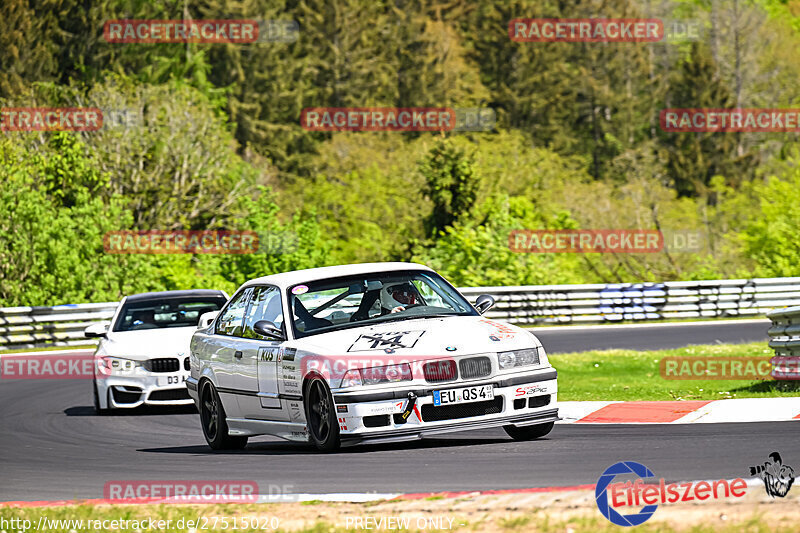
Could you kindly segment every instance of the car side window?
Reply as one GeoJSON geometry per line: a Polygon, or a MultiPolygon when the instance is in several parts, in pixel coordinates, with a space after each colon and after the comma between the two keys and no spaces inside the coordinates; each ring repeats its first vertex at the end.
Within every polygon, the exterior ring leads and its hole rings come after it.
{"type": "Polygon", "coordinates": [[[250,296],[253,292],[252,288],[248,288],[235,297],[221,314],[215,328],[215,333],[221,335],[235,336],[240,337],[243,331],[243,321],[245,313],[250,296]]]}
{"type": "Polygon", "coordinates": [[[271,286],[256,287],[245,317],[243,337],[255,339],[260,339],[264,338],[253,330],[253,325],[260,320],[266,320],[272,322],[276,327],[281,328],[283,324],[283,315],[280,291],[277,287],[271,286]]]}

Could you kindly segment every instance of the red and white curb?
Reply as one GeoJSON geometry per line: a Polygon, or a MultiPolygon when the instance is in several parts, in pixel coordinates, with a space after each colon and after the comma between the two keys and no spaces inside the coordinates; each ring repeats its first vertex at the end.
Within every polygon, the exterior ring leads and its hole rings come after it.
{"type": "MultiPolygon", "coordinates": [[[[380,493],[376,492],[360,493],[329,493],[315,494],[311,493],[274,495],[258,495],[256,500],[243,504],[264,503],[294,503],[308,501],[351,503],[358,503],[382,501],[386,502],[440,498],[446,499],[465,498],[493,495],[498,496],[517,494],[526,495],[595,490],[596,484],[585,484],[581,485],[489,490],[428,492],[420,493],[380,493]]],[[[57,500],[49,501],[16,501],[0,502],[0,509],[5,508],[57,507],[77,505],[133,505],[175,503],[174,501],[157,498],[129,499],[114,499],[57,500]]],[[[758,478],[744,478],[746,485],[749,489],[764,488],[764,482],[758,478]]],[[[185,502],[191,505],[201,505],[205,502],[185,502]]],[[[795,477],[795,483],[800,484],[800,477],[795,477]]],[[[711,483],[716,480],[704,480],[711,483]]]]}
{"type": "Polygon", "coordinates": [[[559,416],[563,419],[557,423],[642,424],[665,423],[677,424],[694,423],[759,422],[800,420],[800,396],[787,398],[759,398],[693,401],[633,401],[629,402],[611,401],[558,402],[559,416]]]}

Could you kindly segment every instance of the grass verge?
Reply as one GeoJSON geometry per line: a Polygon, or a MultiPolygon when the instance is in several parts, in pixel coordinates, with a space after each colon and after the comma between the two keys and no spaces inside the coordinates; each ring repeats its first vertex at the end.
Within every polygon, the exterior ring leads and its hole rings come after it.
{"type": "Polygon", "coordinates": [[[712,379],[690,380],[669,380],[662,377],[659,368],[659,361],[665,357],[740,357],[769,358],[774,354],[765,341],[745,344],[725,345],[695,345],[676,349],[653,351],[621,350],[610,350],[548,355],[549,359],[559,373],[558,400],[564,401],[619,400],[627,401],[648,400],[712,400],[736,398],[786,397],[800,396],[800,381],[756,380],[724,380],[712,379]]]}
{"type": "MultiPolygon", "coordinates": [[[[313,506],[304,506],[298,503],[202,505],[79,505],[37,508],[0,508],[0,523],[8,533],[23,530],[8,523],[12,520],[28,520],[28,531],[42,525],[50,532],[91,531],[135,533],[138,525],[139,532],[214,531],[338,532],[366,530],[397,531],[437,531],[514,533],[519,532],[568,533],[619,532],[621,528],[609,522],[597,510],[593,490],[543,493],[513,493],[501,495],[484,495],[436,500],[388,500],[366,504],[322,502],[313,506]],[[146,520],[155,520],[155,527],[147,528],[146,520]],[[111,520],[126,521],[114,524],[111,520]]],[[[636,528],[637,532],[686,532],[699,533],[748,531],[770,533],[795,531],[800,518],[800,495],[789,494],[785,499],[770,499],[762,488],[754,487],[741,499],[710,500],[700,503],[661,505],[651,519],[636,528]]],[[[638,509],[623,510],[635,513],[638,509]]]]}

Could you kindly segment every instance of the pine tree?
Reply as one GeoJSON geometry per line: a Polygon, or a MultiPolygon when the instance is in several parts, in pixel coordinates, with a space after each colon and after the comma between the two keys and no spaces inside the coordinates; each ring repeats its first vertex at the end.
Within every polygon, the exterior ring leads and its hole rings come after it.
{"type": "MultiPolygon", "coordinates": [[[[719,175],[724,176],[728,184],[737,184],[751,175],[755,157],[750,152],[738,157],[735,133],[728,132],[662,133],[661,143],[666,153],[667,169],[676,190],[680,196],[706,196],[712,177],[719,175]]],[[[733,103],[731,93],[719,76],[708,46],[700,43],[693,43],[689,57],[682,65],[672,81],[667,95],[666,108],[731,108],[733,103]]]]}

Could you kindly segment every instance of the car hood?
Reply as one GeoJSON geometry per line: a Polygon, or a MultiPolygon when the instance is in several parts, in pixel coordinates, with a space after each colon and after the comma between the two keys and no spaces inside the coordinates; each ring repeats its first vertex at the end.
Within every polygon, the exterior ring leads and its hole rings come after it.
{"type": "Polygon", "coordinates": [[[160,357],[181,357],[189,354],[189,346],[192,335],[196,330],[195,326],[190,327],[168,328],[120,332],[108,332],[108,339],[102,339],[97,351],[98,355],[106,355],[123,357],[135,360],[143,360],[160,357]]]}
{"type": "Polygon", "coordinates": [[[436,317],[435,318],[413,319],[348,329],[315,335],[294,341],[291,345],[301,350],[320,355],[353,356],[365,356],[391,354],[401,356],[425,357],[454,356],[501,351],[541,346],[540,341],[528,331],[512,325],[478,316],[436,317]]]}

